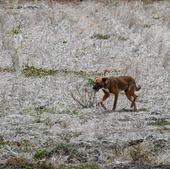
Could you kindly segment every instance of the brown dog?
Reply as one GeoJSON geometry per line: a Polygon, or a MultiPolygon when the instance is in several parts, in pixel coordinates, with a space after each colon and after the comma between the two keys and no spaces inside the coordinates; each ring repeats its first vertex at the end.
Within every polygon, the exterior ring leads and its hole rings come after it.
{"type": "Polygon", "coordinates": [[[105,108],[104,104],[102,103],[110,96],[110,92],[111,93],[115,95],[115,98],[113,108],[113,112],[116,108],[119,92],[124,90],[127,97],[132,103],[131,102],[131,107],[134,107],[134,111],[138,110],[137,109],[136,104],[135,102],[138,96],[134,92],[140,90],[141,86],[137,86],[135,81],[132,77],[128,76],[119,76],[117,77],[97,77],[95,80],[93,88],[96,92],[102,89],[104,93],[104,95],[101,102],[98,104],[100,104],[105,108]]]}

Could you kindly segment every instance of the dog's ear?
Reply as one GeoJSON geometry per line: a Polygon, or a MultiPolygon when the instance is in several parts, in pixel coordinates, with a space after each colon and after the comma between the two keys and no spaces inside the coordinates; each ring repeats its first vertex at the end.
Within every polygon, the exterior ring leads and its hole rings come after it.
{"type": "Polygon", "coordinates": [[[108,77],[103,77],[102,80],[106,85],[108,82],[108,77]]]}

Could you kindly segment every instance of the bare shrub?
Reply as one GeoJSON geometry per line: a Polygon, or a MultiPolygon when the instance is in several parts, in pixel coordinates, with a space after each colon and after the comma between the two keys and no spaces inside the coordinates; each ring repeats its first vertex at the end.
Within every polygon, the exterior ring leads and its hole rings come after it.
{"type": "Polygon", "coordinates": [[[77,86],[75,91],[74,94],[72,92],[71,95],[72,99],[80,106],[83,108],[89,108],[94,106],[95,104],[95,95],[96,93],[91,89],[88,88],[90,87],[84,87],[80,88],[77,86]]]}

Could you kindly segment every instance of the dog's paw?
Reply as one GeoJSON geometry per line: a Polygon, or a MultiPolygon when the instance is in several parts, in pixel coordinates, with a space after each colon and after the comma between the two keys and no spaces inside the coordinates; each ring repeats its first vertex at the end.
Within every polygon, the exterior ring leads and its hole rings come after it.
{"type": "Polygon", "coordinates": [[[99,106],[103,103],[101,102],[99,102],[95,105],[99,106]]]}
{"type": "Polygon", "coordinates": [[[102,103],[104,102],[98,102],[97,105],[102,107],[102,108],[106,110],[106,108],[104,104],[102,103]]]}
{"type": "Polygon", "coordinates": [[[130,107],[132,107],[130,108],[134,107],[134,102],[132,102],[130,107]]]}
{"type": "Polygon", "coordinates": [[[103,103],[101,105],[104,110],[108,110],[107,109],[103,103]]]}

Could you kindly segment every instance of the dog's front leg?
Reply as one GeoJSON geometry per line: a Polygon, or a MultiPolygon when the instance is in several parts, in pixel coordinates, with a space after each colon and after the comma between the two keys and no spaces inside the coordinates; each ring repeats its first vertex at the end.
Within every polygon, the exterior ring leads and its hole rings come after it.
{"type": "Polygon", "coordinates": [[[112,111],[113,109],[113,112],[116,108],[118,98],[118,94],[120,93],[115,93],[115,97],[113,107],[112,111]]]}
{"type": "Polygon", "coordinates": [[[102,99],[100,103],[99,101],[99,103],[105,110],[106,108],[104,104],[104,101],[110,96],[109,92],[107,92],[104,90],[103,89],[104,95],[102,99]]]}

